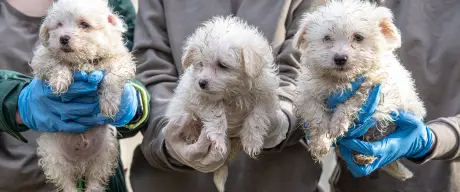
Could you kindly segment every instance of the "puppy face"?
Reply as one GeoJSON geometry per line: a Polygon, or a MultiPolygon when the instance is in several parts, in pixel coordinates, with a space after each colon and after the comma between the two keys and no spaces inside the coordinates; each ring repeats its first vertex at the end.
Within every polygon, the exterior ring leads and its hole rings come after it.
{"type": "Polygon", "coordinates": [[[231,17],[215,17],[209,21],[205,22],[203,26],[197,29],[195,33],[187,39],[182,60],[184,68],[192,67],[192,71],[194,80],[193,86],[200,92],[207,95],[212,95],[217,98],[230,95],[235,92],[244,88],[261,74],[264,67],[268,67],[266,63],[270,63],[273,59],[270,47],[268,43],[258,32],[255,28],[248,25],[237,18],[231,17]]]}
{"type": "Polygon", "coordinates": [[[225,90],[235,86],[237,86],[238,82],[243,78],[244,72],[240,64],[240,60],[236,51],[238,50],[230,50],[227,52],[212,52],[208,51],[207,54],[191,53],[195,55],[192,62],[193,64],[193,74],[195,82],[194,85],[201,92],[208,94],[220,94],[225,92],[225,90]]]}
{"type": "Polygon", "coordinates": [[[54,55],[59,57],[64,60],[71,62],[84,62],[90,60],[98,59],[97,57],[105,54],[109,52],[115,47],[114,43],[118,42],[121,37],[122,33],[126,30],[121,19],[112,13],[108,7],[106,1],[102,0],[60,0],[53,5],[41,27],[40,34],[40,39],[43,45],[49,49],[54,55]]]}
{"type": "Polygon", "coordinates": [[[305,14],[294,40],[294,46],[302,52],[302,63],[316,72],[326,75],[349,79],[366,72],[374,68],[378,68],[381,63],[380,58],[385,51],[392,51],[400,46],[400,35],[398,30],[392,22],[393,18],[392,14],[389,9],[382,7],[378,7],[368,2],[362,2],[358,0],[346,0],[342,1],[333,1],[313,12],[305,14]]]}

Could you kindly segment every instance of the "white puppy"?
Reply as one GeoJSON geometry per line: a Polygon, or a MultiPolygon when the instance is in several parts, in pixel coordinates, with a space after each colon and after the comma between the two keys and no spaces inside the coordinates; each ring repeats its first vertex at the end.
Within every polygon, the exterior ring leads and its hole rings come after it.
{"type": "MultiPolygon", "coordinates": [[[[411,74],[401,65],[394,52],[401,44],[400,32],[393,23],[393,13],[385,7],[379,7],[367,1],[351,0],[337,1],[333,0],[309,13],[305,13],[299,25],[300,27],[294,38],[294,46],[301,51],[302,73],[298,79],[297,98],[295,104],[297,113],[307,125],[306,130],[310,137],[309,148],[315,158],[319,158],[327,154],[334,141],[345,133],[352,123],[367,98],[370,89],[377,84],[381,83],[382,97],[376,111],[373,116],[379,123],[367,133],[363,139],[370,141],[377,140],[393,131],[394,126],[391,122],[390,114],[400,109],[413,113],[423,119],[426,113],[423,103],[418,96],[411,74]],[[367,78],[358,90],[356,94],[343,104],[338,105],[335,112],[329,111],[325,105],[325,100],[331,93],[349,88],[354,80],[362,75],[367,78]]],[[[390,175],[403,180],[412,177],[412,173],[401,164],[395,163],[384,168],[390,175]]],[[[361,155],[355,155],[355,162],[363,164],[371,163],[375,158],[361,155]]]]}
{"type": "MultiPolygon", "coordinates": [[[[252,157],[260,153],[272,118],[276,118],[276,110],[280,107],[276,90],[279,85],[279,78],[276,73],[272,51],[270,45],[256,27],[250,26],[244,21],[236,17],[230,16],[226,17],[215,17],[203,23],[186,41],[182,61],[185,72],[181,78],[179,84],[171,101],[166,115],[171,123],[189,127],[190,131],[195,131],[198,125],[212,142],[212,146],[219,150],[223,156],[227,153],[227,134],[231,137],[240,138],[241,146],[246,153],[252,157]]],[[[215,173],[215,182],[219,191],[223,191],[227,173],[227,164],[215,173]]],[[[232,142],[231,157],[239,150],[238,142],[232,142]]]]}
{"type": "MultiPolygon", "coordinates": [[[[66,92],[73,79],[73,70],[84,70],[90,72],[97,70],[103,70],[105,75],[98,91],[100,98],[100,107],[103,114],[112,117],[118,112],[118,108],[125,83],[135,75],[135,65],[129,52],[124,46],[122,34],[126,29],[122,20],[110,10],[106,0],[58,0],[50,9],[41,27],[39,36],[41,42],[34,54],[31,64],[34,75],[47,81],[54,92],[59,94],[66,92]]],[[[61,190],[68,192],[77,192],[76,184],[78,179],[84,178],[86,182],[86,192],[104,192],[104,187],[117,164],[118,147],[116,129],[110,125],[106,126],[97,126],[81,134],[74,134],[61,132],[57,133],[43,133],[37,141],[38,146],[39,163],[42,167],[48,180],[52,182],[61,190]]]]}

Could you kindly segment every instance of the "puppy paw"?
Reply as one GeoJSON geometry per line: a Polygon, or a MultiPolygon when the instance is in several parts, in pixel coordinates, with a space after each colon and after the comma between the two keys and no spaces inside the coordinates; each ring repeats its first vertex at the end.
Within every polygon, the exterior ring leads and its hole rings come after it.
{"type": "Polygon", "coordinates": [[[312,155],[315,160],[317,160],[325,156],[329,153],[330,148],[332,144],[332,141],[325,135],[320,135],[318,136],[314,136],[310,137],[310,141],[309,139],[307,143],[308,145],[308,149],[312,155]]]}
{"type": "Polygon", "coordinates": [[[404,181],[413,177],[413,173],[398,160],[391,163],[386,166],[385,166],[381,168],[391,176],[402,181],[404,181]]]}
{"type": "Polygon", "coordinates": [[[263,147],[264,141],[263,137],[259,135],[244,134],[240,136],[241,138],[241,143],[244,151],[252,158],[256,158],[257,155],[260,154],[261,151],[263,147]]]}
{"type": "Polygon", "coordinates": [[[341,136],[347,131],[349,126],[350,126],[350,120],[345,116],[339,116],[341,117],[334,116],[331,121],[329,125],[329,130],[328,135],[329,133],[330,138],[335,139],[341,136]]]}
{"type": "Polygon", "coordinates": [[[212,143],[212,145],[221,155],[225,155],[227,152],[227,148],[225,135],[214,134],[210,134],[208,137],[212,143]]]}
{"type": "Polygon", "coordinates": [[[373,156],[368,156],[361,154],[358,153],[353,151],[353,155],[354,161],[358,164],[362,165],[366,165],[370,164],[376,160],[378,158],[373,156]]]}
{"type": "Polygon", "coordinates": [[[72,82],[64,79],[50,79],[49,84],[50,87],[53,92],[53,93],[57,94],[61,94],[67,92],[69,87],[71,83],[72,82]]]}
{"type": "Polygon", "coordinates": [[[114,118],[117,113],[118,113],[119,109],[120,101],[115,100],[111,100],[106,98],[101,97],[100,102],[100,109],[102,113],[102,114],[108,117],[114,118]]]}

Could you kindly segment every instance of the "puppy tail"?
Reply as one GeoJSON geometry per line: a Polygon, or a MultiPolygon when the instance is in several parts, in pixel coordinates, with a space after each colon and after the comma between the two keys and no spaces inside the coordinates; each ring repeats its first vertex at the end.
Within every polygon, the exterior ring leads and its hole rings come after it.
{"type": "Polygon", "coordinates": [[[224,165],[214,172],[214,176],[213,177],[215,185],[218,191],[219,192],[224,192],[225,190],[225,185],[228,175],[228,168],[227,164],[224,164],[224,165]]]}
{"type": "Polygon", "coordinates": [[[386,166],[385,166],[381,168],[391,176],[402,181],[404,181],[413,177],[413,173],[407,168],[399,161],[394,161],[396,162],[391,163],[386,166]]]}

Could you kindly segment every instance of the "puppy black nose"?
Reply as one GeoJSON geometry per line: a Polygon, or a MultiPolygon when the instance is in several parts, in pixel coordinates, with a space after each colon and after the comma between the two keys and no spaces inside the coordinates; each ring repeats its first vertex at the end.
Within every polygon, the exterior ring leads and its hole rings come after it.
{"type": "Polygon", "coordinates": [[[334,61],[336,65],[342,66],[346,64],[347,62],[348,56],[346,55],[342,55],[336,54],[334,57],[334,61]]]}
{"type": "Polygon", "coordinates": [[[199,80],[199,82],[198,83],[201,89],[205,89],[208,83],[208,81],[206,80],[199,80]]]}
{"type": "Polygon", "coordinates": [[[65,36],[61,36],[60,39],[60,43],[63,45],[67,45],[70,39],[71,38],[67,35],[63,35],[65,36]]]}

